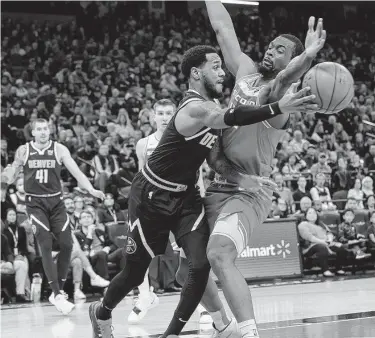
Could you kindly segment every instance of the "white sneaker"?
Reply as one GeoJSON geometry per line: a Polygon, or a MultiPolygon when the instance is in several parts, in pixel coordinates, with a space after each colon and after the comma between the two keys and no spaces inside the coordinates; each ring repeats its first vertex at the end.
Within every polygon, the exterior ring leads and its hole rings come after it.
{"type": "Polygon", "coordinates": [[[54,298],[54,304],[58,311],[64,314],[65,315],[69,314],[74,308],[75,307],[73,303],[70,302],[65,299],[64,295],[60,294],[54,298]]]}
{"type": "Polygon", "coordinates": [[[86,299],[86,295],[79,289],[78,289],[74,291],[74,300],[86,299]]]}
{"type": "MultiPolygon", "coordinates": [[[[49,298],[49,302],[53,305],[55,305],[55,299],[54,292],[52,292],[49,298]]],[[[66,292],[61,290],[60,292],[64,297],[67,301],[69,297],[67,293],[66,292]]]]}
{"type": "Polygon", "coordinates": [[[128,323],[131,324],[136,324],[140,322],[145,316],[149,310],[155,307],[159,304],[159,299],[152,289],[151,289],[148,297],[141,297],[136,301],[135,305],[132,310],[128,317],[128,323]]]}
{"type": "Polygon", "coordinates": [[[96,275],[96,277],[91,279],[91,285],[93,286],[102,287],[102,288],[106,287],[111,283],[100,276],[98,275],[96,275]]]}
{"type": "Polygon", "coordinates": [[[241,332],[240,334],[239,329],[236,321],[235,318],[232,318],[230,323],[228,324],[226,328],[225,328],[221,331],[217,330],[213,323],[214,331],[212,335],[211,338],[240,338],[241,336],[241,332]]]}
{"type": "Polygon", "coordinates": [[[323,275],[325,277],[333,277],[336,275],[332,273],[332,272],[328,270],[324,272],[323,275]]]}

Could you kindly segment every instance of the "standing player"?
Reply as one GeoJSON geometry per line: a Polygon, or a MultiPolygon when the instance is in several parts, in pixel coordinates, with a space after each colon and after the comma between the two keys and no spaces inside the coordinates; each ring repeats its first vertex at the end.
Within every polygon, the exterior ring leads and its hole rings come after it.
{"type": "MultiPolygon", "coordinates": [[[[209,224],[212,231],[207,250],[208,259],[222,286],[225,297],[238,323],[238,328],[243,338],[259,336],[256,326],[250,291],[244,278],[235,265],[236,258],[248,244],[253,229],[264,222],[270,210],[272,191],[264,187],[257,192],[240,191],[237,184],[240,173],[268,177],[271,172],[271,164],[276,148],[288,124],[288,114],[284,114],[250,126],[227,129],[223,131],[222,144],[225,155],[233,164],[235,169],[220,161],[220,149],[216,156],[213,150],[210,163],[217,173],[223,174],[225,178],[218,177],[206,193],[205,204],[209,224]]],[[[259,69],[248,56],[242,53],[230,17],[221,2],[206,1],[209,17],[218,39],[227,67],[236,77],[236,82],[229,105],[237,110],[243,103],[257,105],[276,100],[283,95],[292,82],[297,81],[310,67],[313,60],[318,52],[324,45],[326,34],[323,30],[322,19],[319,19],[316,31],[314,31],[314,18],[310,18],[305,51],[299,39],[291,35],[281,35],[271,42],[259,69]]]]}
{"type": "MultiPolygon", "coordinates": [[[[153,117],[157,128],[156,132],[146,137],[139,140],[136,146],[136,151],[140,170],[142,169],[150,156],[156,148],[169,122],[176,110],[175,104],[170,99],[164,99],[157,101],[154,105],[154,110],[153,117]]],[[[149,310],[153,308],[159,304],[159,299],[155,293],[150,289],[149,278],[149,270],[147,270],[143,283],[138,286],[139,290],[139,298],[128,318],[128,323],[137,323],[143,319],[149,310]]]]}
{"type": "Polygon", "coordinates": [[[24,175],[24,187],[26,195],[26,209],[41,251],[43,267],[54,294],[54,304],[58,311],[68,315],[75,305],[67,301],[61,292],[69,269],[72,244],[71,229],[63,200],[60,173],[63,164],[82,186],[92,195],[98,198],[104,198],[103,192],[94,189],[88,179],[79,169],[68,150],[64,145],[50,140],[50,133],[48,122],[43,119],[36,119],[32,124],[32,134],[35,140],[19,147],[16,152],[14,162],[4,170],[1,176],[1,185],[2,193],[6,192],[7,186],[14,181],[22,168],[24,175]],[[60,250],[56,268],[52,258],[52,241],[54,237],[58,243],[60,250]]]}
{"type": "MultiPolygon", "coordinates": [[[[179,303],[169,326],[163,336],[178,335],[196,308],[204,292],[210,269],[206,254],[206,249],[209,233],[201,198],[196,186],[197,172],[218,138],[214,129],[220,129],[235,125],[246,125],[265,120],[273,116],[298,111],[309,111],[317,107],[311,104],[311,96],[304,97],[308,88],[297,93],[289,92],[278,102],[260,107],[246,106],[233,109],[221,109],[212,101],[222,94],[224,72],[221,67],[222,62],[215,49],[209,46],[197,46],[188,50],[184,55],[181,67],[184,75],[189,78],[189,89],[182,100],[176,113],[168,125],[157,147],[141,171],[137,174],[132,183],[129,204],[129,234],[126,266],[111,282],[102,303],[96,302],[90,305],[89,312],[95,337],[108,338],[112,336],[111,312],[132,289],[142,283],[146,272],[152,258],[165,252],[170,230],[174,233],[178,245],[185,251],[189,264],[189,272],[187,281],[184,285],[179,303]]],[[[255,180],[246,176],[243,183],[246,186],[258,186],[260,182],[271,189],[276,185],[268,179],[255,180]]]]}

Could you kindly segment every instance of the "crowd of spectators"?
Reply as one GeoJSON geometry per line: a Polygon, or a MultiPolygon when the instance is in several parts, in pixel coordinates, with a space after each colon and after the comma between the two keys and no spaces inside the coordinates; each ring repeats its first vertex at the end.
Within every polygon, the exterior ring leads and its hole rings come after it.
{"type": "MultiPolygon", "coordinates": [[[[211,44],[219,48],[207,18],[198,9],[183,18],[157,16],[142,10],[138,19],[129,16],[117,17],[111,22],[111,15],[116,12],[117,3],[91,2],[84,10],[87,22],[95,16],[95,25],[82,26],[73,21],[67,24],[53,24],[49,22],[34,22],[26,24],[10,19],[2,19],[1,120],[1,169],[12,163],[14,152],[18,146],[32,139],[30,125],[37,117],[48,119],[52,138],[67,146],[85,174],[91,179],[94,185],[116,200],[123,212],[127,207],[127,197],[132,179],[138,170],[138,161],[135,151],[137,141],[153,132],[155,128],[151,115],[153,104],[157,99],[168,98],[178,103],[187,87],[187,80],[181,72],[180,62],[185,49],[198,44],[211,44]]],[[[290,127],[278,148],[273,163],[273,177],[281,192],[275,196],[270,218],[302,217],[308,213],[311,207],[320,214],[326,212],[338,212],[345,209],[374,212],[375,134],[366,121],[375,122],[375,37],[358,31],[350,31],[343,37],[329,35],[324,49],[319,53],[316,62],[333,61],[343,64],[351,71],[356,81],[354,98],[349,107],[337,115],[294,114],[290,119],[290,127]]],[[[104,280],[109,278],[106,262],[123,264],[116,252],[116,245],[109,240],[87,251],[87,238],[89,233],[102,232],[106,235],[106,228],[92,227],[95,223],[83,205],[96,207],[65,170],[62,177],[68,211],[81,248],[89,258],[96,274],[91,274],[92,280],[98,273],[104,280]]],[[[262,22],[241,12],[233,18],[242,49],[256,62],[262,59],[266,45],[280,32],[276,20],[267,21],[268,26],[259,32],[262,22]]],[[[19,224],[25,223],[24,195],[22,177],[2,201],[2,220],[9,223],[9,207],[16,211],[19,224]]],[[[109,210],[104,202],[102,218],[116,218],[114,223],[125,222],[125,214],[109,210]]],[[[234,78],[227,72],[222,106],[228,105],[234,78]]],[[[207,168],[205,178],[206,185],[212,177],[207,168]]],[[[304,31],[292,32],[303,40],[304,31]]],[[[355,252],[360,256],[362,247],[355,252]]],[[[370,216],[366,221],[370,229],[370,216]]]]}

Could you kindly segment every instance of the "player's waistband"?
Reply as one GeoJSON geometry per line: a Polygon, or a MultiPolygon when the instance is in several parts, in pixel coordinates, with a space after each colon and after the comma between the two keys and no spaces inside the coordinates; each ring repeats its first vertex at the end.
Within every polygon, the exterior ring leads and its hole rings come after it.
{"type": "Polygon", "coordinates": [[[149,167],[147,163],[146,163],[144,167],[141,171],[144,177],[152,184],[161,189],[162,189],[174,192],[180,192],[185,191],[189,188],[188,187],[187,185],[179,184],[163,179],[156,175],[149,167]]]}
{"type": "Polygon", "coordinates": [[[37,197],[46,198],[50,197],[54,197],[58,196],[62,194],[61,192],[58,192],[50,194],[32,194],[25,192],[26,196],[37,197]]]}

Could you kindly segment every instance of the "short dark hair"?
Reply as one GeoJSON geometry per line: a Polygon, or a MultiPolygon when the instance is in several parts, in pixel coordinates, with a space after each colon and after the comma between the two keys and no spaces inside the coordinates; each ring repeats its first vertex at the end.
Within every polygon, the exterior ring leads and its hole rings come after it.
{"type": "Polygon", "coordinates": [[[35,129],[36,123],[47,123],[48,125],[48,121],[46,119],[42,118],[37,118],[37,119],[33,121],[31,127],[32,125],[32,129],[35,129]]]}
{"type": "Polygon", "coordinates": [[[198,45],[187,50],[184,54],[182,59],[181,68],[183,75],[187,77],[188,79],[190,76],[190,72],[193,67],[199,67],[201,66],[207,61],[206,54],[217,53],[216,49],[214,47],[206,45],[198,45]]]}
{"type": "Polygon", "coordinates": [[[293,35],[289,34],[281,34],[280,37],[286,38],[294,43],[294,49],[292,55],[293,58],[303,53],[304,49],[304,47],[300,39],[293,35]]]}
{"type": "Polygon", "coordinates": [[[157,106],[172,106],[174,110],[175,108],[176,110],[176,105],[172,100],[168,99],[162,99],[155,102],[155,104],[153,106],[154,110],[155,110],[157,106]]]}

